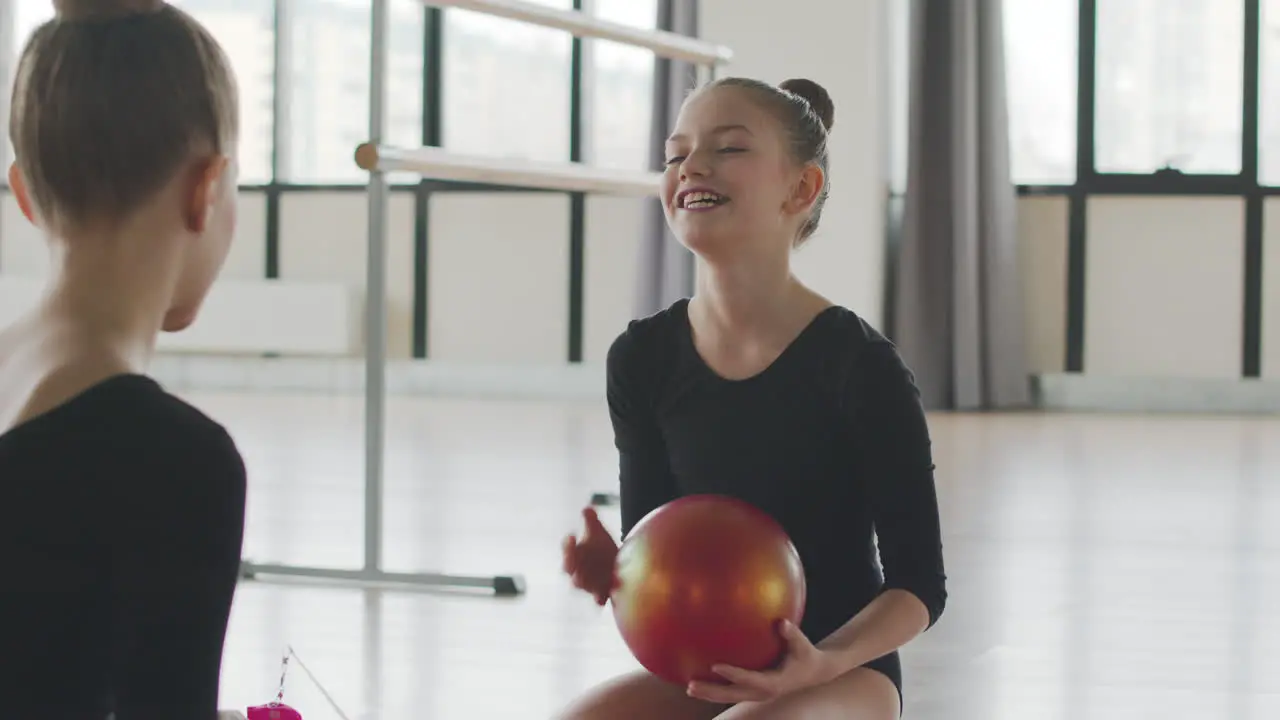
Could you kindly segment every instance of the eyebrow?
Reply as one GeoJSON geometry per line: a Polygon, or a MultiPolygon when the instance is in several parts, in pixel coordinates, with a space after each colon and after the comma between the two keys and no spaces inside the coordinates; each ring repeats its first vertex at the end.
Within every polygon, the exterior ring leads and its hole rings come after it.
{"type": "MultiPolygon", "coordinates": [[[[742,131],[748,134],[752,134],[750,130],[747,126],[740,124],[729,124],[715,127],[710,133],[714,135],[718,135],[733,131],[742,131]]],[[[687,139],[687,136],[683,134],[673,134],[666,141],[670,142],[687,139]]]]}

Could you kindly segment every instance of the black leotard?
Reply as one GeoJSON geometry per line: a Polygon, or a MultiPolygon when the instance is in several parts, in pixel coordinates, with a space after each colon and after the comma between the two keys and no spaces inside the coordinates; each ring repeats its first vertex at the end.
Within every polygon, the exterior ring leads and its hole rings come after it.
{"type": "MultiPolygon", "coordinates": [[[[946,595],[937,501],[926,418],[912,376],[889,341],[849,310],[834,306],[822,312],[767,370],[743,381],[728,381],[709,369],[694,347],[686,299],[630,325],[612,344],[607,358],[607,397],[620,457],[620,496],[624,537],[646,513],[682,495],[717,492],[751,502],[776,518],[794,541],[805,567],[808,597],[801,629],[816,643],[843,625],[885,589],[896,588],[914,593],[928,609],[930,627],[943,612],[946,595]]],[[[868,663],[903,689],[897,652],[868,663]]]]}
{"type": "Polygon", "coordinates": [[[245,507],[245,470],[234,443],[221,427],[144,376],[120,375],[101,382],[61,406],[0,435],[0,703],[5,717],[51,720],[126,720],[183,718],[213,720],[216,714],[223,644],[240,561],[245,507]]]}

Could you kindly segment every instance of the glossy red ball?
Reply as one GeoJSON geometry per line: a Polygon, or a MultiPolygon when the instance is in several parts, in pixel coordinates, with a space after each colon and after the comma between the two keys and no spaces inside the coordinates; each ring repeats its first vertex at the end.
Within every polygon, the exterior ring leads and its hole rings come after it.
{"type": "Polygon", "coordinates": [[[620,585],[611,595],[614,616],[623,640],[641,665],[663,680],[683,685],[694,679],[724,681],[709,668],[721,663],[759,671],[776,665],[786,650],[778,628],[783,619],[801,624],[807,591],[800,556],[785,531],[772,517],[744,501],[717,495],[697,495],[680,498],[654,510],[635,525],[618,552],[617,569],[620,585]]]}

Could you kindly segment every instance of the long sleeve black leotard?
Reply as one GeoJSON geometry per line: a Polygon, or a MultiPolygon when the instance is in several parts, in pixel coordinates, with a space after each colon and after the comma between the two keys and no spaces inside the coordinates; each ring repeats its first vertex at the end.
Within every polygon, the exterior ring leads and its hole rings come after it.
{"type": "MultiPolygon", "coordinates": [[[[772,515],[790,535],[805,566],[808,598],[801,630],[815,643],[839,628],[887,588],[909,591],[927,607],[930,627],[942,613],[947,597],[929,431],[912,375],[891,343],[848,309],[833,306],[819,315],[769,368],[750,378],[734,382],[720,377],[705,364],[693,345],[685,299],[662,311],[633,323],[612,343],[607,360],[607,398],[620,458],[620,496],[624,537],[646,513],[682,495],[716,493],[742,498],[772,515]]],[[[897,653],[875,662],[902,690],[897,653]]]]}
{"type": "Polygon", "coordinates": [[[53,720],[146,720],[213,720],[216,714],[223,644],[239,569],[245,510],[246,472],[233,441],[221,427],[144,376],[122,375],[103,381],[55,409],[0,435],[0,706],[5,717],[53,720]]]}

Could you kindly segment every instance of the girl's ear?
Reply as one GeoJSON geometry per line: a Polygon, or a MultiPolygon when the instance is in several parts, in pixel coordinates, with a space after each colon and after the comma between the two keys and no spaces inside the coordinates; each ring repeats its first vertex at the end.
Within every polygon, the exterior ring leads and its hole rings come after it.
{"type": "Polygon", "coordinates": [[[815,164],[808,164],[801,172],[785,205],[786,211],[791,214],[802,214],[807,213],[818,199],[825,184],[825,173],[815,164]]]}
{"type": "Polygon", "coordinates": [[[8,174],[9,184],[21,211],[31,224],[39,226],[39,222],[35,214],[23,176],[16,163],[12,163],[8,174]]]}

